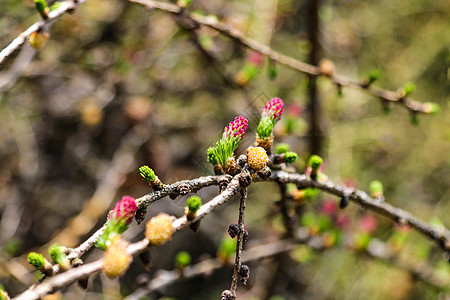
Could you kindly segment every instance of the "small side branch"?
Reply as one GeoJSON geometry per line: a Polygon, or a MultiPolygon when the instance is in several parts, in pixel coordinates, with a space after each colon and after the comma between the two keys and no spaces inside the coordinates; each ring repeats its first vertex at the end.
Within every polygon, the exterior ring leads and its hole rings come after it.
{"type": "Polygon", "coordinates": [[[337,185],[329,181],[323,183],[316,181],[308,180],[305,175],[294,173],[289,173],[282,171],[274,171],[269,179],[276,181],[295,183],[299,188],[316,188],[331,194],[341,197],[345,196],[362,207],[369,209],[375,212],[386,216],[396,222],[403,225],[409,225],[414,229],[436,242],[442,249],[448,253],[450,253],[450,231],[447,229],[440,230],[434,227],[403,209],[398,208],[386,202],[381,202],[368,196],[365,192],[337,185]]]}
{"type": "Polygon", "coordinates": [[[72,11],[79,5],[83,3],[88,0],[81,0],[75,1],[70,0],[61,2],[60,6],[56,9],[48,13],[48,17],[44,20],[39,21],[35,23],[16,37],[9,45],[0,52],[0,68],[5,60],[10,56],[24,44],[27,40],[29,36],[33,33],[43,29],[45,25],[50,23],[64,14],[68,12],[72,11]]]}
{"type": "MultiPolygon", "coordinates": [[[[260,43],[246,36],[240,31],[234,28],[229,24],[218,21],[217,17],[195,15],[174,4],[153,0],[127,0],[130,2],[139,4],[151,9],[157,9],[179,16],[183,16],[185,20],[189,20],[193,26],[205,26],[213,29],[254,51],[261,53],[274,61],[296,70],[314,77],[321,76],[326,76],[322,72],[319,67],[303,62],[274,50],[270,47],[260,43]]],[[[395,91],[374,87],[361,80],[354,79],[343,75],[335,74],[327,75],[333,83],[340,87],[348,87],[362,89],[384,101],[395,103],[403,106],[413,113],[429,113],[425,105],[401,94],[395,91]]]]}

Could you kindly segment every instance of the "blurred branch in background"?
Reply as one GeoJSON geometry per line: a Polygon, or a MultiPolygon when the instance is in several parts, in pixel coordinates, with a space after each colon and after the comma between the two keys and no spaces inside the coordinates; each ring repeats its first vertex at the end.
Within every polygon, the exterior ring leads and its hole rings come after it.
{"type": "Polygon", "coordinates": [[[88,0],[79,0],[75,1],[71,0],[67,0],[60,3],[59,7],[53,10],[48,13],[48,17],[42,20],[35,23],[28,28],[24,31],[18,36],[6,47],[0,51],[0,68],[8,58],[16,51],[25,44],[28,38],[34,33],[44,29],[45,26],[58,18],[68,12],[72,12],[78,5],[83,3],[88,0]]]}
{"type": "MultiPolygon", "coordinates": [[[[229,267],[221,258],[211,258],[192,265],[182,270],[177,269],[169,271],[165,270],[159,270],[155,277],[145,284],[145,286],[139,288],[125,298],[127,300],[137,300],[149,293],[164,289],[173,284],[180,281],[185,281],[198,276],[207,276],[213,272],[221,269],[229,267]]],[[[299,245],[306,245],[316,251],[325,251],[330,248],[323,241],[322,236],[311,236],[306,228],[299,228],[293,238],[286,239],[268,243],[264,243],[257,241],[252,241],[253,246],[243,251],[242,256],[242,263],[246,263],[263,260],[277,255],[284,252],[289,252],[295,249],[299,245]]],[[[446,281],[436,277],[432,268],[427,266],[416,267],[414,264],[397,261],[395,256],[391,253],[387,246],[379,242],[377,242],[365,252],[357,253],[363,256],[383,262],[391,263],[396,267],[408,272],[412,276],[438,289],[445,289],[450,283],[446,281]]],[[[227,261],[230,265],[231,261],[227,261]]],[[[349,249],[352,246],[348,245],[349,249]]]]}
{"type": "MultiPolygon", "coordinates": [[[[334,68],[331,73],[329,67],[325,71],[319,67],[302,62],[273,50],[268,46],[247,37],[230,25],[218,21],[217,17],[193,15],[182,8],[174,4],[164,2],[149,0],[128,0],[131,2],[143,5],[150,9],[159,9],[177,15],[182,15],[198,26],[202,25],[210,27],[235,40],[255,51],[267,56],[272,60],[288,66],[299,71],[315,77],[323,75],[329,77],[339,88],[346,87],[360,88],[383,100],[401,105],[405,107],[413,113],[432,113],[432,107],[427,103],[422,103],[415,101],[407,96],[403,90],[394,91],[373,87],[370,81],[360,81],[341,75],[334,73],[334,68]]],[[[23,45],[31,34],[40,30],[48,23],[54,20],[65,13],[74,9],[85,0],[75,2],[69,1],[65,1],[56,9],[50,12],[47,19],[37,22],[31,26],[0,52],[0,66],[13,53],[23,45]]],[[[317,23],[312,20],[311,35],[313,40],[316,26],[312,24],[317,23]]],[[[318,6],[316,10],[313,6],[312,11],[317,11],[318,6]]]]}
{"type": "Polygon", "coordinates": [[[230,25],[220,22],[217,17],[194,15],[178,6],[170,3],[151,0],[129,0],[129,2],[140,4],[145,6],[149,9],[157,9],[165,11],[175,15],[182,15],[191,20],[194,24],[206,26],[214,29],[238,42],[247,47],[268,57],[272,60],[309,75],[315,77],[323,75],[329,77],[331,81],[339,87],[349,87],[362,89],[381,99],[382,100],[398,104],[405,107],[413,113],[433,113],[429,103],[421,103],[410,98],[405,95],[404,91],[394,91],[373,87],[371,82],[358,80],[334,73],[334,66],[331,73],[328,67],[325,72],[319,67],[305,63],[275,51],[268,46],[247,37],[241,32],[230,25]]]}

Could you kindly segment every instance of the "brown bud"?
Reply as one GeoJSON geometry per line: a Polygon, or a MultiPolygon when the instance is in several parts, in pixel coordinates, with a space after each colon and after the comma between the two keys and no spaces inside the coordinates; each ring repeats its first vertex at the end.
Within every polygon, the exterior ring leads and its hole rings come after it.
{"type": "Polygon", "coordinates": [[[145,207],[141,208],[140,208],[136,211],[135,215],[135,219],[138,225],[144,220],[147,212],[147,208],[145,207]]]}
{"type": "Polygon", "coordinates": [[[319,68],[322,75],[326,76],[331,77],[334,75],[335,71],[335,66],[333,62],[327,59],[322,59],[319,63],[319,68]]]}
{"type": "Polygon", "coordinates": [[[232,291],[227,290],[224,290],[221,295],[221,300],[234,300],[235,298],[231,292],[232,291]]]}
{"type": "Polygon", "coordinates": [[[250,271],[249,267],[246,265],[241,265],[239,270],[239,274],[241,277],[241,281],[245,286],[247,283],[248,278],[249,280],[250,271]]]}
{"type": "Polygon", "coordinates": [[[242,176],[239,177],[239,181],[241,188],[245,188],[249,186],[252,180],[250,174],[247,172],[242,173],[242,176]]]}
{"type": "Polygon", "coordinates": [[[142,252],[139,256],[140,259],[143,264],[146,271],[148,272],[150,271],[151,263],[151,252],[149,250],[145,250],[147,251],[142,252]]]}
{"type": "Polygon", "coordinates": [[[240,229],[238,224],[230,224],[227,231],[231,238],[233,238],[237,236],[238,234],[239,236],[240,229]]]}

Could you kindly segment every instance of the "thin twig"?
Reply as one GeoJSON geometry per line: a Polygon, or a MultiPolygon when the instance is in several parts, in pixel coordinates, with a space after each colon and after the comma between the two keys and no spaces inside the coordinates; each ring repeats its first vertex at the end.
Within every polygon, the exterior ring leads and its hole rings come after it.
{"type": "MultiPolygon", "coordinates": [[[[294,58],[280,53],[274,50],[270,47],[262,44],[246,36],[241,32],[230,25],[219,21],[217,17],[195,15],[174,4],[152,0],[127,0],[130,2],[139,4],[151,9],[158,9],[176,15],[181,15],[190,21],[195,26],[206,26],[211,28],[249,48],[266,56],[272,60],[278,62],[291,68],[314,77],[323,75],[319,67],[305,63],[294,58]]],[[[424,104],[407,97],[396,91],[392,91],[385,89],[375,87],[367,84],[367,82],[355,79],[339,74],[333,74],[328,77],[336,86],[356,88],[364,90],[385,101],[392,102],[403,106],[414,113],[429,113],[424,104]]]]}
{"type": "Polygon", "coordinates": [[[48,13],[48,17],[44,20],[40,20],[29,27],[15,38],[11,43],[0,52],[0,68],[6,59],[10,56],[24,44],[27,40],[30,35],[35,32],[43,29],[45,25],[50,23],[54,20],[65,14],[65,13],[73,11],[78,5],[83,3],[88,0],[81,0],[75,1],[69,0],[60,3],[59,7],[53,10],[48,13]]]}
{"type": "Polygon", "coordinates": [[[411,226],[414,229],[436,242],[442,249],[448,253],[450,253],[450,231],[445,228],[441,230],[432,226],[419,218],[404,210],[396,207],[384,201],[381,202],[368,196],[365,192],[342,186],[337,185],[330,181],[323,182],[308,180],[305,175],[294,173],[289,173],[282,171],[276,171],[271,174],[270,180],[294,183],[301,188],[316,188],[331,194],[341,197],[345,196],[362,207],[369,209],[375,212],[386,216],[398,223],[411,226]]]}
{"type": "Polygon", "coordinates": [[[239,230],[239,234],[237,238],[237,242],[235,260],[230,290],[234,298],[236,298],[236,294],[238,282],[239,274],[241,266],[243,243],[244,245],[245,225],[245,212],[247,196],[247,188],[241,188],[240,193],[240,202],[238,222],[239,230]]]}
{"type": "Polygon", "coordinates": [[[278,185],[280,189],[281,200],[278,202],[281,213],[283,217],[283,221],[286,231],[287,236],[292,236],[294,232],[296,223],[296,221],[294,217],[294,212],[292,208],[292,199],[288,199],[288,196],[286,187],[286,183],[281,182],[277,182],[278,185]]]}
{"type": "MultiPolygon", "coordinates": [[[[162,270],[143,287],[139,288],[125,298],[125,300],[137,300],[153,291],[158,291],[175,283],[182,280],[187,280],[199,276],[213,272],[226,266],[222,259],[215,258],[211,258],[188,267],[182,273],[178,270],[167,271],[162,270]]],[[[304,244],[316,250],[322,251],[328,249],[321,243],[322,239],[318,235],[314,241],[306,228],[301,228],[296,231],[295,237],[267,243],[256,243],[259,244],[243,251],[242,254],[242,263],[245,263],[271,257],[281,253],[287,252],[292,250],[299,245],[304,244]]],[[[388,248],[387,244],[380,242],[372,242],[367,251],[361,253],[361,254],[385,263],[392,264],[397,268],[404,270],[425,283],[440,290],[445,289],[450,283],[436,277],[431,267],[425,265],[420,267],[414,267],[414,264],[400,262],[388,248]]],[[[350,248],[350,245],[345,244],[346,248],[350,248]]]]}
{"type": "MultiPolygon", "coordinates": [[[[136,199],[137,204],[139,208],[145,208],[150,204],[167,196],[172,193],[176,192],[181,185],[188,186],[192,192],[196,192],[202,188],[218,184],[218,180],[224,177],[230,177],[226,175],[220,176],[211,176],[201,177],[196,179],[179,181],[175,183],[170,185],[166,185],[161,191],[155,191],[136,199]]],[[[70,250],[70,254],[68,256],[69,259],[74,259],[80,257],[92,247],[103,233],[106,228],[106,223],[98,230],[78,247],[70,250]]]]}

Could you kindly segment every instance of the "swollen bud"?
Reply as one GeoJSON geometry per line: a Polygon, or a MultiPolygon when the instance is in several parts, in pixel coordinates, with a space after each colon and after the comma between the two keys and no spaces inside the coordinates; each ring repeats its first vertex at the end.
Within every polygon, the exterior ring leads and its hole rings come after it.
{"type": "Polygon", "coordinates": [[[178,6],[182,8],[185,8],[189,6],[190,4],[191,6],[192,0],[178,0],[177,3],[178,6]]]}
{"type": "Polygon", "coordinates": [[[27,259],[28,263],[32,265],[35,269],[39,270],[44,267],[45,263],[45,260],[42,254],[34,252],[30,252],[28,255],[27,259]]]}
{"type": "Polygon", "coordinates": [[[139,168],[140,175],[144,178],[143,179],[146,181],[150,182],[155,180],[156,178],[155,172],[150,168],[147,166],[145,165],[139,168]]]}
{"type": "Polygon", "coordinates": [[[308,164],[311,168],[312,170],[316,170],[317,171],[319,169],[323,162],[323,160],[320,156],[316,155],[312,155],[309,159],[308,164]]]}
{"type": "Polygon", "coordinates": [[[367,82],[367,86],[371,85],[374,82],[381,76],[381,72],[377,69],[373,70],[369,73],[367,82]]]}
{"type": "Polygon", "coordinates": [[[335,66],[333,62],[327,59],[322,59],[319,63],[319,69],[322,75],[326,76],[331,77],[334,75],[335,71],[335,66]]]}
{"type": "Polygon", "coordinates": [[[141,167],[140,166],[139,171],[140,175],[142,176],[144,180],[148,182],[151,187],[156,191],[160,190],[163,188],[163,184],[162,183],[159,179],[158,176],[156,176],[154,171],[150,168],[147,166],[145,165],[141,167]]]}
{"type": "Polygon", "coordinates": [[[27,257],[28,263],[30,263],[35,269],[39,270],[42,274],[47,275],[52,275],[53,273],[53,269],[51,264],[44,258],[42,254],[34,252],[30,252],[27,257]]]}
{"type": "Polygon", "coordinates": [[[436,103],[431,102],[427,102],[423,104],[423,108],[425,113],[436,114],[440,112],[440,106],[436,103]]]}
{"type": "Polygon", "coordinates": [[[224,236],[219,247],[218,252],[218,257],[222,259],[222,261],[227,262],[228,262],[229,258],[234,255],[236,250],[237,244],[237,240],[231,238],[227,236],[224,236]]]}
{"type": "Polygon", "coordinates": [[[370,193],[373,198],[378,198],[383,196],[383,186],[381,182],[382,181],[376,180],[372,181],[371,180],[369,187],[370,193]]]}
{"type": "Polygon", "coordinates": [[[404,97],[408,96],[414,92],[416,88],[416,85],[413,83],[407,83],[401,88],[399,88],[397,92],[400,98],[404,98],[404,97]]]}
{"type": "Polygon", "coordinates": [[[276,144],[275,149],[276,154],[282,154],[288,152],[290,150],[290,146],[286,143],[278,143],[280,144],[276,144]]]}
{"type": "Polygon", "coordinates": [[[291,164],[295,162],[298,158],[298,157],[297,153],[293,152],[288,152],[284,154],[285,156],[285,158],[284,159],[286,164],[291,164]]]}
{"type": "Polygon", "coordinates": [[[416,85],[415,84],[410,82],[410,83],[405,84],[403,87],[403,88],[405,92],[405,96],[407,96],[411,94],[415,91],[416,87],[416,85]]]}
{"type": "Polygon", "coordinates": [[[53,244],[49,249],[49,253],[52,260],[55,264],[59,264],[60,265],[62,269],[69,269],[70,267],[70,263],[67,257],[66,253],[64,253],[63,249],[60,245],[56,244],[53,244]]]}
{"type": "Polygon", "coordinates": [[[197,211],[202,206],[202,202],[200,197],[196,196],[192,196],[187,200],[186,204],[187,210],[187,219],[190,220],[194,219],[197,211]]]}
{"type": "Polygon", "coordinates": [[[311,179],[316,180],[317,178],[319,168],[322,166],[323,160],[320,156],[316,155],[313,155],[309,158],[308,163],[309,168],[311,168],[310,175],[311,179]]]}
{"type": "Polygon", "coordinates": [[[180,251],[176,256],[175,261],[175,266],[180,269],[183,269],[190,265],[191,261],[191,256],[188,252],[184,251],[180,251]]]}
{"type": "Polygon", "coordinates": [[[47,19],[48,17],[49,9],[45,0],[34,0],[35,6],[37,10],[40,14],[43,19],[47,19]]]}
{"type": "Polygon", "coordinates": [[[33,32],[29,37],[28,40],[31,46],[37,50],[38,50],[42,49],[45,45],[50,36],[51,35],[47,32],[43,31],[35,31],[37,32],[33,32]]]}

